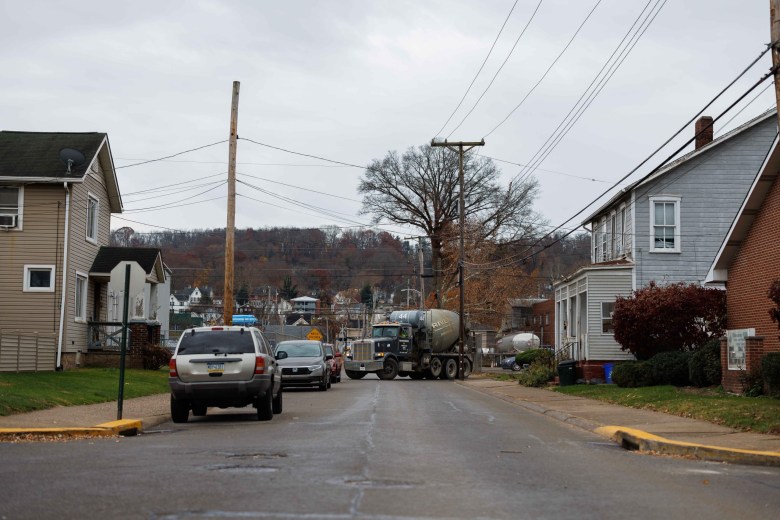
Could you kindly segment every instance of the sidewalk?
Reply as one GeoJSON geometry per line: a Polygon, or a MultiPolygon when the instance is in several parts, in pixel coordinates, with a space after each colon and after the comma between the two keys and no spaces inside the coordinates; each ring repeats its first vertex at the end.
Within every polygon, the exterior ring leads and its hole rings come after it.
{"type": "MultiPolygon", "coordinates": [[[[455,382],[472,390],[487,394],[549,417],[613,440],[627,449],[732,463],[774,466],[780,466],[780,436],[741,432],[711,423],[645,410],[634,409],[580,397],[570,396],[544,389],[524,387],[513,381],[498,381],[475,374],[467,380],[455,382]]],[[[116,421],[118,405],[114,402],[80,406],[62,407],[22,414],[0,417],[0,442],[23,437],[29,438],[38,435],[74,436],[78,437],[102,435],[132,435],[170,420],[169,393],[126,400],[123,406],[123,421],[116,421]]]]}
{"type": "Polygon", "coordinates": [[[475,375],[465,381],[458,383],[477,391],[491,395],[533,411],[611,439],[627,449],[715,461],[772,466],[780,466],[780,436],[743,432],[706,422],[653,411],[630,408],[590,399],[562,394],[545,389],[524,387],[513,381],[499,381],[475,375]]]}

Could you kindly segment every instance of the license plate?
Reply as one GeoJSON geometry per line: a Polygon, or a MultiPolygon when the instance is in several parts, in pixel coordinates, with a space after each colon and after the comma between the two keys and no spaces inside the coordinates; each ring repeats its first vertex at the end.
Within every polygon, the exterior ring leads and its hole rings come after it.
{"type": "Polygon", "coordinates": [[[362,371],[365,371],[366,369],[366,367],[364,366],[360,366],[360,368],[358,368],[362,371]]]}
{"type": "Polygon", "coordinates": [[[209,373],[216,372],[224,372],[224,362],[210,362],[208,363],[207,364],[207,370],[209,373]]]}

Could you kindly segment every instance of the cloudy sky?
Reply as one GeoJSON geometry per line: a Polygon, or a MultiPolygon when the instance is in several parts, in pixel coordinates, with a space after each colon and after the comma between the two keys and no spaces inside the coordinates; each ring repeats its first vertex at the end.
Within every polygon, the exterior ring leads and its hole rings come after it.
{"type": "MultiPolygon", "coordinates": [[[[769,7],[766,1],[722,0],[387,0],[189,1],[77,2],[0,0],[3,29],[0,41],[0,130],[108,133],[126,211],[112,219],[112,229],[128,225],[139,231],[225,227],[227,160],[232,83],[239,80],[237,227],[367,225],[356,189],[365,165],[387,153],[427,143],[436,135],[464,141],[486,140],[479,153],[500,160],[503,182],[532,173],[542,189],[534,208],[556,226],[568,220],[641,162],[759,56],[769,41],[769,7]],[[591,99],[585,111],[550,153],[539,153],[570,111],[591,99]],[[354,165],[345,167],[306,155],[354,165]],[[175,157],[141,165],[135,163],[170,156],[175,157]]],[[[774,105],[774,92],[767,81],[716,124],[716,137],[774,105]]],[[[705,113],[717,116],[770,69],[767,55],[705,113]]],[[[627,181],[647,172],[693,134],[693,126],[627,181]]],[[[379,228],[402,234],[409,231],[386,224],[379,228]]]]}

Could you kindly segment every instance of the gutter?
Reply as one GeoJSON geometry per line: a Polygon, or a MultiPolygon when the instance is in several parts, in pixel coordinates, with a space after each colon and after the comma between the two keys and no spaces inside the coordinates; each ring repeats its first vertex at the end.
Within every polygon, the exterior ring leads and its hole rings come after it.
{"type": "Polygon", "coordinates": [[[69,227],[70,205],[70,199],[71,193],[67,182],[62,182],[66,192],[64,235],[64,245],[62,269],[62,282],[61,295],[59,329],[55,370],[60,371],[62,370],[61,360],[62,352],[64,325],[67,286],[67,271],[69,243],[69,227]]]}

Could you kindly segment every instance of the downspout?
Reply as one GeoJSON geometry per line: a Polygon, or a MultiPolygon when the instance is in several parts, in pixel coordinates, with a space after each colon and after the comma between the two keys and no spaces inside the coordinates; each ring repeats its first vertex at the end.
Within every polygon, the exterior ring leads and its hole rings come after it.
{"type": "Polygon", "coordinates": [[[67,286],[67,273],[69,241],[69,231],[70,191],[67,182],[63,183],[66,193],[65,215],[64,232],[64,239],[62,271],[62,280],[60,318],[59,329],[57,353],[55,370],[60,371],[62,370],[61,360],[63,340],[66,300],[67,286]]]}

